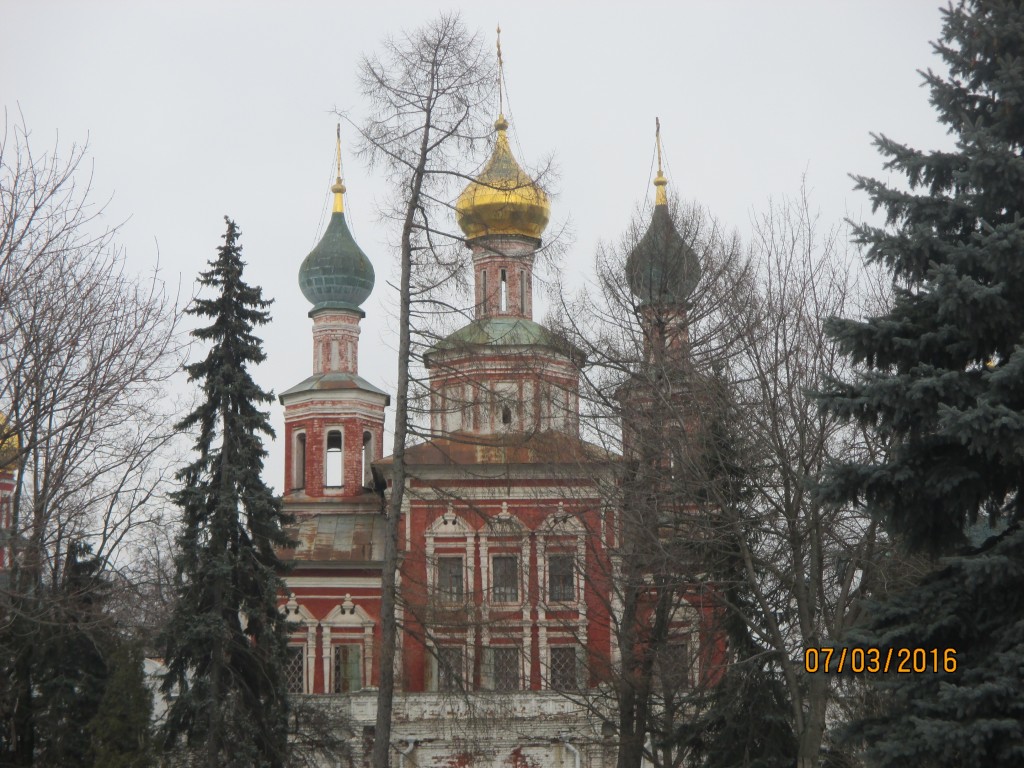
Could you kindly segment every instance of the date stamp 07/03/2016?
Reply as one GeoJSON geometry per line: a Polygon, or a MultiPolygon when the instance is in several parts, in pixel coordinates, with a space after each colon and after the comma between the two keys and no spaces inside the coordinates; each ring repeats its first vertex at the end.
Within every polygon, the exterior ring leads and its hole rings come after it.
{"type": "Polygon", "coordinates": [[[904,674],[939,673],[954,673],[957,669],[956,648],[942,648],[900,647],[884,649],[868,647],[809,647],[803,651],[805,672],[810,673],[885,673],[894,672],[904,674]]]}

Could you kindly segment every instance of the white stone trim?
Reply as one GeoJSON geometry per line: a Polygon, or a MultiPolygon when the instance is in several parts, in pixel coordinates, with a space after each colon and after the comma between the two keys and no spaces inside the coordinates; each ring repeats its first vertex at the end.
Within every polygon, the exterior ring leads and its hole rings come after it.
{"type": "Polygon", "coordinates": [[[340,641],[333,645],[360,645],[362,657],[362,687],[368,687],[372,679],[372,661],[374,620],[362,607],[354,603],[350,594],[346,594],[343,602],[335,606],[324,618],[321,622],[323,626],[323,645],[325,692],[333,693],[334,684],[333,675],[333,647],[331,637],[340,641]],[[341,630],[359,628],[362,633],[346,632],[331,633],[332,628],[341,630]]]}

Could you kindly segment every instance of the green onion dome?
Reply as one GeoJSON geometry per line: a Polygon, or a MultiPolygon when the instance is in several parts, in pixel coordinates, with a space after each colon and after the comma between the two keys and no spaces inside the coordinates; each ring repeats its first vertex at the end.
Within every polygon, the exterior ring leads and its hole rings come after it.
{"type": "Polygon", "coordinates": [[[360,306],[370,295],[374,287],[375,277],[372,264],[353,238],[345,219],[343,204],[344,186],[339,177],[332,187],[335,197],[333,213],[323,237],[304,260],[299,270],[299,284],[303,294],[313,305],[313,311],[324,309],[344,309],[361,311],[360,306]]]}
{"type": "Polygon", "coordinates": [[[701,270],[699,259],[677,230],[668,209],[664,188],[667,181],[660,171],[654,181],[657,190],[656,203],[649,228],[630,253],[626,262],[626,276],[630,289],[642,305],[666,306],[684,305],[700,280],[701,270]]]}

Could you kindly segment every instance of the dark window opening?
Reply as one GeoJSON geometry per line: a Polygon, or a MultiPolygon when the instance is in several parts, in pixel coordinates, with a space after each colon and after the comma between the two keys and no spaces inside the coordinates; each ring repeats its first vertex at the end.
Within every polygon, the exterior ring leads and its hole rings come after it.
{"type": "Polygon", "coordinates": [[[486,314],[488,310],[488,297],[487,274],[486,270],[481,270],[481,278],[482,296],[481,301],[482,313],[486,314]]]}
{"type": "Polygon", "coordinates": [[[500,269],[500,311],[504,312],[507,311],[508,292],[507,277],[507,273],[505,269],[500,269]]]}
{"type": "Polygon", "coordinates": [[[327,446],[325,468],[325,487],[341,487],[343,483],[342,435],[341,431],[332,430],[327,433],[327,446]]]}
{"type": "Polygon", "coordinates": [[[520,689],[520,656],[518,646],[491,648],[491,677],[492,689],[498,691],[511,691],[520,689]]]}
{"type": "Polygon", "coordinates": [[[671,641],[657,649],[655,658],[656,664],[655,669],[657,680],[665,698],[674,698],[680,691],[684,691],[689,688],[689,660],[687,643],[678,641],[671,641]]]}
{"type": "Polygon", "coordinates": [[[577,670],[577,652],[575,646],[557,646],[550,648],[549,686],[551,690],[566,691],[577,690],[579,686],[577,670]]]}
{"type": "Polygon", "coordinates": [[[512,420],[512,409],[508,406],[503,406],[502,411],[502,423],[506,425],[511,424],[512,420]]]}
{"type": "Polygon", "coordinates": [[[514,556],[494,556],[492,560],[492,571],[491,575],[493,599],[494,602],[516,602],[518,598],[518,588],[519,576],[518,559],[514,556]]]}
{"type": "Polygon", "coordinates": [[[463,648],[459,646],[443,646],[438,649],[437,659],[438,673],[437,679],[439,691],[456,691],[462,689],[463,669],[463,648]]]}
{"type": "Polygon", "coordinates": [[[519,283],[520,314],[525,315],[526,313],[526,285],[525,270],[520,270],[519,275],[520,285],[519,283]]]}
{"type": "Polygon", "coordinates": [[[437,589],[442,599],[449,602],[460,602],[463,598],[463,557],[440,557],[437,562],[437,589]]]}
{"type": "Polygon", "coordinates": [[[550,602],[571,602],[575,599],[574,580],[574,556],[569,554],[557,554],[549,556],[548,563],[549,598],[550,602]]]}
{"type": "Polygon", "coordinates": [[[362,690],[361,647],[357,645],[334,645],[333,670],[334,674],[333,687],[335,693],[344,693],[362,690]]]}
{"type": "Polygon", "coordinates": [[[300,694],[304,693],[304,646],[289,646],[285,670],[285,679],[288,692],[292,694],[300,694]]]}

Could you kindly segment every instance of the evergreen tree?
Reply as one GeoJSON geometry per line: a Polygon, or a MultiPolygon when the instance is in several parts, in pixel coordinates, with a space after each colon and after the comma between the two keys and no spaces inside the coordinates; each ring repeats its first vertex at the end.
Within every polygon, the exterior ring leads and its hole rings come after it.
{"type": "Polygon", "coordinates": [[[86,768],[94,764],[87,727],[100,705],[109,677],[108,654],[117,641],[112,623],[102,610],[109,589],[102,577],[102,563],[84,543],[73,543],[67,555],[63,576],[50,607],[49,619],[33,639],[35,650],[33,657],[35,749],[34,764],[86,768]]]}
{"type": "Polygon", "coordinates": [[[252,328],[270,321],[260,289],[245,284],[237,225],[227,217],[227,232],[209,271],[201,273],[200,284],[215,291],[213,298],[197,299],[189,313],[212,320],[209,326],[193,331],[194,337],[211,345],[207,358],[186,367],[191,381],[200,382],[205,400],[178,425],[182,429],[197,429],[196,460],[177,473],[184,486],[174,497],[183,512],[183,530],[179,538],[177,604],[164,635],[168,672],[162,684],[165,694],[175,694],[164,729],[165,746],[173,749],[184,735],[189,755],[209,766],[282,766],[286,755],[287,696],[283,670],[286,639],[283,618],[277,607],[280,562],[274,549],[287,543],[281,525],[286,521],[280,502],[260,478],[265,453],[260,435],[273,436],[267,415],[259,406],[273,399],[253,382],[247,367],[266,358],[252,328]]]}
{"type": "Polygon", "coordinates": [[[1024,532],[1019,524],[1024,503],[1024,188],[1024,10],[1018,0],[963,0],[944,12],[943,35],[935,49],[949,67],[949,75],[924,74],[938,115],[957,141],[952,151],[921,152],[880,136],[875,139],[889,169],[903,174],[907,185],[895,186],[859,177],[857,183],[887,215],[886,227],[859,226],[855,235],[868,249],[868,259],[890,269],[897,290],[889,312],[865,321],[835,320],[831,331],[864,373],[852,381],[831,383],[823,395],[825,407],[874,431],[891,446],[884,460],[836,467],[825,483],[825,493],[838,500],[863,502],[914,550],[953,556],[923,583],[877,606],[860,641],[885,647],[932,647],[956,649],[956,674],[897,675],[884,681],[888,712],[857,729],[879,767],[1024,765],[1024,532]],[[975,523],[984,517],[997,524],[980,547],[970,542],[975,523]]]}
{"type": "Polygon", "coordinates": [[[150,742],[150,724],[152,713],[152,694],[145,682],[142,650],[140,644],[128,641],[120,643],[109,660],[110,675],[96,714],[88,728],[95,765],[107,768],[150,768],[154,763],[150,742]]]}
{"type": "Polygon", "coordinates": [[[717,375],[712,383],[715,407],[707,414],[708,432],[703,512],[718,535],[709,538],[702,560],[707,579],[720,591],[719,628],[726,633],[729,657],[719,677],[696,691],[692,697],[692,714],[673,736],[685,749],[685,765],[695,768],[792,768],[798,755],[798,741],[792,715],[792,708],[775,652],[756,637],[770,634],[763,624],[753,628],[748,622],[762,619],[747,578],[739,538],[758,528],[752,508],[752,488],[759,449],[744,433],[745,422],[727,382],[717,375]]]}

